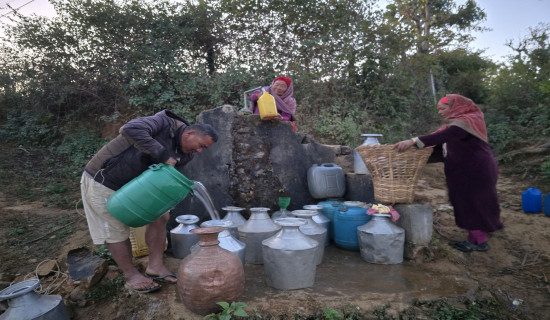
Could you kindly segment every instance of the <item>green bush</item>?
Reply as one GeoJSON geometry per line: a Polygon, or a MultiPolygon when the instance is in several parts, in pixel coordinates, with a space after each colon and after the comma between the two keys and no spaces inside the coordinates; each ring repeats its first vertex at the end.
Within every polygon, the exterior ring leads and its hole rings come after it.
{"type": "Polygon", "coordinates": [[[59,128],[53,123],[53,118],[50,114],[38,113],[33,111],[15,110],[8,113],[6,117],[6,121],[0,126],[0,141],[12,142],[26,146],[32,146],[41,145],[50,146],[55,141],[59,135],[59,128]]]}
{"type": "Polygon", "coordinates": [[[361,144],[361,137],[363,120],[362,113],[349,107],[346,103],[336,103],[319,111],[310,121],[305,127],[308,131],[313,133],[317,136],[322,136],[328,143],[354,146],[361,144]]]}
{"type": "Polygon", "coordinates": [[[55,154],[64,156],[69,165],[63,169],[67,176],[80,176],[84,166],[90,159],[106,142],[103,138],[96,136],[93,132],[85,130],[72,133],[66,133],[61,143],[51,151],[55,154]]]}
{"type": "Polygon", "coordinates": [[[239,302],[233,302],[230,304],[226,302],[216,302],[223,310],[218,313],[212,313],[204,317],[204,319],[221,320],[227,320],[232,319],[233,316],[242,317],[248,317],[247,312],[243,308],[247,306],[245,303],[239,302]]]}

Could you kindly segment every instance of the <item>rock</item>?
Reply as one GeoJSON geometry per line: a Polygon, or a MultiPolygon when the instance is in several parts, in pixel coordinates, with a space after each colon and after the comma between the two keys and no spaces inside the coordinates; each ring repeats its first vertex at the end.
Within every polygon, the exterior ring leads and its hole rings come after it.
{"type": "Polygon", "coordinates": [[[69,278],[64,281],[61,284],[55,292],[64,297],[69,296],[72,291],[78,286],[79,282],[76,282],[69,278]]]}
{"type": "Polygon", "coordinates": [[[430,248],[426,246],[420,245],[415,245],[414,243],[406,241],[404,249],[404,258],[409,260],[413,260],[417,263],[422,263],[426,261],[430,261],[433,260],[434,255],[430,248]]]}
{"type": "Polygon", "coordinates": [[[83,286],[78,286],[72,290],[69,297],[72,302],[77,302],[82,301],[86,299],[88,290],[87,289],[82,287],[83,286]]]}
{"type": "Polygon", "coordinates": [[[38,266],[37,271],[39,277],[44,277],[54,272],[54,271],[58,271],[58,265],[56,260],[48,260],[38,266]]]}
{"type": "Polygon", "coordinates": [[[81,282],[79,287],[89,288],[99,281],[105,274],[107,270],[108,264],[106,260],[92,254],[90,250],[86,248],[79,248],[69,251],[67,261],[69,276],[74,280],[81,282]]]}
{"type": "MultiPolygon", "coordinates": [[[[291,124],[287,122],[269,121],[262,121],[259,116],[239,113],[235,107],[228,105],[202,112],[196,119],[196,123],[208,123],[218,130],[219,138],[216,144],[204,151],[195,155],[195,159],[185,166],[184,173],[190,179],[199,181],[205,186],[217,209],[230,205],[247,208],[254,207],[269,207],[273,213],[278,210],[277,199],[282,196],[292,197],[288,210],[300,209],[305,205],[319,202],[310,195],[307,180],[307,171],[313,164],[334,163],[341,167],[345,173],[353,170],[353,153],[351,147],[336,145],[325,145],[318,143],[303,132],[293,132],[291,124]]],[[[210,219],[203,204],[192,197],[186,197],[174,210],[167,228],[169,230],[177,226],[175,219],[178,215],[192,213],[200,217],[202,221],[210,219]]],[[[244,211],[243,215],[246,219],[249,212],[244,211]]]]}

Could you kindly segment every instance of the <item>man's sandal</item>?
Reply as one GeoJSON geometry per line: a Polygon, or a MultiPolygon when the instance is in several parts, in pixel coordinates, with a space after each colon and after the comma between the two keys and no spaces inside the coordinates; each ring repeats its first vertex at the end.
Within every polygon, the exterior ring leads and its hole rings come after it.
{"type": "Polygon", "coordinates": [[[155,281],[160,282],[171,284],[176,284],[177,282],[177,276],[175,273],[169,273],[160,275],[156,275],[147,273],[145,273],[145,276],[155,281]],[[176,280],[171,280],[167,279],[167,277],[171,277],[175,279],[176,279],[176,280]]]}
{"type": "Polygon", "coordinates": [[[151,287],[141,289],[137,289],[132,287],[128,284],[127,283],[123,286],[131,293],[129,294],[142,293],[149,293],[157,291],[162,287],[161,285],[157,283],[153,283],[151,287]]]}

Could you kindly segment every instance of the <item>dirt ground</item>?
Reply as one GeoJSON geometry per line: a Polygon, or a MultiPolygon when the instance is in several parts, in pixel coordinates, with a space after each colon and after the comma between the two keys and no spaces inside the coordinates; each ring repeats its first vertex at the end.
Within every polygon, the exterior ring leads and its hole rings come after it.
{"type": "MultiPolygon", "coordinates": [[[[435,317],[422,315],[422,306],[414,301],[433,301],[444,298],[461,309],[470,301],[495,301],[499,314],[498,319],[549,319],[550,301],[550,218],[542,214],[525,214],[521,208],[521,193],[529,186],[523,181],[501,174],[498,187],[505,229],[492,234],[489,240],[490,251],[486,252],[464,253],[452,249],[447,243],[466,239],[466,233],[454,225],[452,210],[448,204],[442,166],[430,163],[418,185],[416,202],[434,207],[434,234],[432,245],[414,260],[406,260],[400,265],[373,265],[361,260],[359,253],[340,249],[332,245],[326,248],[324,260],[317,268],[315,285],[311,288],[289,291],[279,291],[266,286],[262,266],[245,265],[245,291],[240,301],[247,304],[246,311],[258,319],[294,319],[298,315],[319,319],[324,306],[341,311],[351,309],[360,319],[430,319],[435,317]]],[[[76,209],[62,210],[49,206],[47,201],[34,201],[19,198],[5,192],[0,194],[0,289],[33,273],[41,263],[49,259],[57,260],[62,275],[66,270],[64,263],[69,250],[81,247],[93,248],[81,210],[76,209]]],[[[103,300],[70,302],[68,279],[57,288],[55,282],[48,284],[52,294],[62,294],[73,319],[202,319],[186,309],[177,296],[176,286],[166,284],[159,292],[141,295],[129,295],[123,290],[103,300]]],[[[166,254],[167,264],[176,272],[180,261],[166,254]]],[[[137,264],[146,263],[146,258],[135,259],[137,264]]],[[[9,183],[3,173],[2,184],[9,183]]]]}

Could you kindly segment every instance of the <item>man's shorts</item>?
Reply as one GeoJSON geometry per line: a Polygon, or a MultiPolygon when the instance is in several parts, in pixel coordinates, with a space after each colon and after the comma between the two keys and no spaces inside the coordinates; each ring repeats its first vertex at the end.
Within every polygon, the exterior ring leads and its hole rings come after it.
{"type": "Polygon", "coordinates": [[[130,227],[125,225],[109,213],[107,209],[107,200],[115,191],[104,186],[93,179],[90,174],[84,172],[81,179],[81,189],[83,205],[90,233],[92,239],[94,244],[99,245],[107,243],[117,243],[129,239],[130,231],[130,227]]]}

